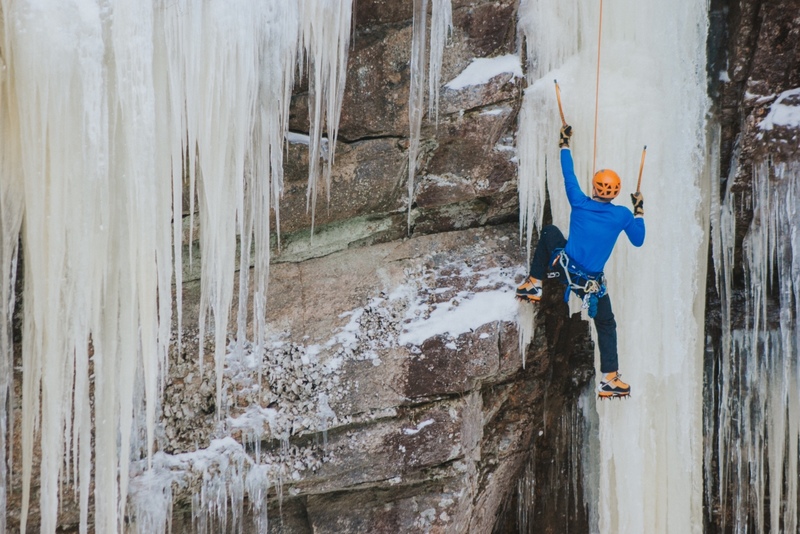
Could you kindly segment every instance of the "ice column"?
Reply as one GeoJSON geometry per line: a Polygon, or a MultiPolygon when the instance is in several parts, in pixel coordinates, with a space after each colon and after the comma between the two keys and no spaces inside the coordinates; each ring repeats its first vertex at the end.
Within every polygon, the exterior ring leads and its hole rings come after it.
{"type": "Polygon", "coordinates": [[[301,0],[300,16],[302,49],[309,64],[309,113],[310,127],[308,204],[312,212],[312,227],[313,229],[319,174],[319,163],[322,158],[327,159],[324,175],[326,192],[330,201],[331,171],[334,159],[334,152],[344,90],[352,15],[352,1],[328,0],[301,0]],[[322,133],[326,123],[329,149],[326,154],[322,140],[322,133]]]}
{"type": "Polygon", "coordinates": [[[721,207],[717,234],[721,241],[714,258],[722,310],[722,334],[706,400],[708,414],[717,416],[717,424],[708,424],[706,446],[708,491],[705,501],[710,508],[719,505],[721,528],[736,532],[796,532],[798,527],[798,451],[800,445],[800,367],[797,362],[800,331],[800,162],[777,157],[763,159],[754,163],[751,190],[735,192],[729,188],[734,181],[732,176],[721,207]],[[737,306],[744,314],[732,310],[736,224],[745,208],[752,208],[753,216],[742,244],[745,280],[744,299],[737,306]]]}
{"type": "MultiPolygon", "coordinates": [[[[24,283],[22,453],[23,488],[22,531],[29,502],[34,436],[38,433],[41,450],[41,531],[55,531],[60,476],[66,476],[64,456],[71,444],[76,467],[72,474],[84,491],[81,495],[82,512],[86,512],[88,481],[84,461],[88,456],[90,414],[88,408],[88,351],[90,331],[103,310],[104,288],[120,280],[119,263],[104,270],[113,222],[110,192],[119,185],[109,180],[108,108],[105,95],[103,26],[97,5],[81,2],[2,3],[7,57],[6,86],[16,99],[5,100],[17,122],[15,130],[5,141],[16,145],[21,155],[22,201],[25,223],[21,234],[25,259],[24,283]]],[[[116,484],[105,489],[112,496],[116,494],[116,484]]],[[[102,518],[103,506],[98,501],[97,514],[102,518]]],[[[98,431],[98,441],[108,434],[98,431]]],[[[117,409],[113,399],[108,408],[117,409]]],[[[101,364],[95,359],[95,373],[101,364]]],[[[135,348],[129,359],[137,357],[135,348]]]]}
{"type": "MultiPolygon", "coordinates": [[[[188,187],[192,217],[197,200],[201,231],[201,332],[213,327],[218,391],[216,404],[222,415],[221,381],[236,270],[237,240],[241,242],[239,340],[244,339],[246,306],[253,302],[255,342],[262,345],[269,260],[270,207],[277,212],[282,186],[282,151],[287,131],[289,103],[296,70],[309,64],[312,161],[320,161],[323,130],[334,144],[344,86],[353,2],[337,0],[274,0],[234,4],[228,0],[187,1],[0,0],[0,230],[0,445],[7,443],[9,420],[6,410],[11,373],[10,327],[19,236],[25,256],[22,361],[22,419],[23,531],[30,502],[34,448],[41,451],[40,506],[43,533],[56,530],[60,483],[74,484],[79,494],[81,530],[87,530],[89,494],[93,472],[95,531],[123,531],[129,467],[135,453],[149,458],[153,450],[157,407],[163,385],[173,310],[173,283],[181,287],[184,185],[188,187]]],[[[2,487],[7,487],[4,461],[0,471],[2,487]]],[[[179,324],[182,301],[176,291],[179,324]]],[[[310,181],[309,195],[313,198],[316,179],[310,181]]]]}
{"type": "Polygon", "coordinates": [[[18,119],[12,104],[16,98],[12,86],[8,82],[8,70],[5,57],[10,44],[3,27],[0,25],[0,137],[3,141],[0,147],[0,217],[0,531],[6,532],[6,511],[8,480],[7,465],[12,462],[6,456],[13,426],[12,412],[8,409],[11,391],[13,358],[12,351],[12,317],[14,309],[14,288],[16,277],[18,253],[18,240],[22,219],[23,203],[23,185],[21,179],[19,138],[16,132],[18,119]]]}
{"type": "MultiPolygon", "coordinates": [[[[622,234],[605,271],[617,321],[620,368],[633,390],[630,402],[597,404],[599,431],[585,440],[595,443],[592,461],[600,472],[596,480],[584,479],[585,493],[597,498],[598,524],[592,527],[598,532],[700,532],[702,521],[702,338],[706,237],[703,215],[708,196],[701,186],[708,172],[705,144],[705,113],[708,106],[705,82],[706,3],[688,0],[670,2],[624,0],[604,3],[596,168],[612,168],[622,176],[622,192],[615,203],[630,206],[629,194],[635,191],[642,146],[649,145],[642,187],[645,200],[647,238],[643,248],[633,248],[622,234]]],[[[574,127],[572,150],[581,187],[589,193],[592,165],[599,2],[522,0],[518,20],[527,51],[529,84],[522,106],[519,131],[521,230],[530,244],[534,226],[541,226],[545,198],[549,195],[554,223],[567,233],[570,209],[564,192],[557,142],[560,125],[553,80],[559,81],[567,122],[574,127]]]]}

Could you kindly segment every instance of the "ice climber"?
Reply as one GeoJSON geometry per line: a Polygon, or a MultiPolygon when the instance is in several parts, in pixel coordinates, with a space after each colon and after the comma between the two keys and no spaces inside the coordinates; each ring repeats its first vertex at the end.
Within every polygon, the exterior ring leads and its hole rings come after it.
{"type": "Polygon", "coordinates": [[[633,245],[639,247],[643,244],[645,236],[643,197],[640,192],[632,193],[633,213],[628,209],[611,202],[620,193],[621,180],[615,171],[604,169],[594,174],[592,198],[586,196],[581,190],[576,176],[569,144],[572,133],[572,126],[566,125],[561,129],[559,141],[561,165],[567,197],[571,207],[568,240],[556,226],[550,225],[543,228],[530,265],[529,275],[516,290],[517,299],[538,303],[542,295],[542,281],[543,277],[556,278],[567,286],[565,300],[571,291],[581,297],[596,327],[601,363],[598,396],[602,398],[621,397],[630,395],[630,386],[621,380],[618,365],[616,326],[610,298],[607,293],[603,269],[611,254],[619,234],[624,231],[633,245]]]}

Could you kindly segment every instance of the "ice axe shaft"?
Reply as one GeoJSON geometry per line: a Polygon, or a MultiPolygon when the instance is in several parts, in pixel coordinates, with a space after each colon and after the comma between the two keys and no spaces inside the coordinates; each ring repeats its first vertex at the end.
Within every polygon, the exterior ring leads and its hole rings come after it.
{"type": "Polygon", "coordinates": [[[642,152],[640,167],[639,171],[637,187],[636,192],[640,192],[640,190],[642,178],[643,169],[645,161],[645,158],[647,146],[645,145],[642,152]]]}
{"type": "Polygon", "coordinates": [[[562,104],[560,90],[557,80],[554,80],[557,99],[559,112],[562,124],[562,126],[566,126],[567,124],[565,120],[562,104]]]}

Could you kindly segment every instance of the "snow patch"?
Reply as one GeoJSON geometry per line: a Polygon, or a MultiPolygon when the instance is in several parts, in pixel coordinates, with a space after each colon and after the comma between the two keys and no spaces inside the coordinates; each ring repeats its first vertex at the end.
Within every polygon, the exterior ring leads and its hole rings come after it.
{"type": "Polygon", "coordinates": [[[760,125],[760,130],[771,130],[776,126],[782,126],[794,128],[800,127],[800,87],[783,92],[779,95],[777,99],[770,107],[770,111],[760,125]]]}
{"type": "Polygon", "coordinates": [[[401,345],[410,344],[419,344],[436,335],[449,334],[454,337],[473,330],[487,323],[498,321],[514,321],[516,310],[511,299],[512,293],[510,288],[471,294],[457,305],[451,302],[436,305],[428,318],[411,322],[400,336],[398,341],[401,345]]]}
{"type": "Polygon", "coordinates": [[[414,435],[420,432],[424,428],[436,422],[432,419],[427,420],[422,422],[417,425],[416,428],[410,429],[403,429],[403,434],[408,435],[414,435]]]}
{"type": "Polygon", "coordinates": [[[496,116],[510,111],[510,109],[506,107],[498,107],[500,108],[495,108],[487,110],[482,111],[480,114],[482,116],[496,116]]]}
{"type": "Polygon", "coordinates": [[[493,78],[504,73],[510,73],[515,77],[522,77],[523,75],[519,56],[511,54],[492,58],[476,58],[455,78],[445,85],[446,89],[459,90],[469,86],[480,85],[486,84],[493,78]]]}
{"type": "MultiPolygon", "coordinates": [[[[442,294],[439,290],[446,286],[435,288],[419,287],[416,301],[411,303],[406,311],[404,327],[397,340],[399,345],[418,345],[428,339],[437,335],[448,335],[452,338],[474,330],[488,323],[499,321],[514,321],[518,310],[513,304],[512,293],[516,271],[499,268],[492,268],[477,272],[464,265],[459,272],[451,275],[463,279],[478,277],[473,283],[471,289],[459,291],[450,299],[445,302],[429,303],[425,294],[442,294]]],[[[450,339],[447,348],[457,348],[450,339]]],[[[444,276],[439,276],[437,282],[442,283],[444,276]]]]}

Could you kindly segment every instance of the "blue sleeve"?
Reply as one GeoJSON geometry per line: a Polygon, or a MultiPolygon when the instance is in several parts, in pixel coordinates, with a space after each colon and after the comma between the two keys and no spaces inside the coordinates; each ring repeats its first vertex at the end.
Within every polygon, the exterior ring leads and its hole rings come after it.
{"type": "Polygon", "coordinates": [[[591,199],[583,193],[579,186],[577,178],[575,174],[573,160],[571,154],[571,150],[567,148],[562,148],[560,152],[561,165],[565,188],[568,200],[571,206],[579,206],[591,199]]]}
{"type": "Polygon", "coordinates": [[[641,247],[645,238],[645,228],[644,219],[641,217],[635,217],[631,216],[630,220],[624,229],[624,230],[630,241],[635,247],[641,247]]]}

